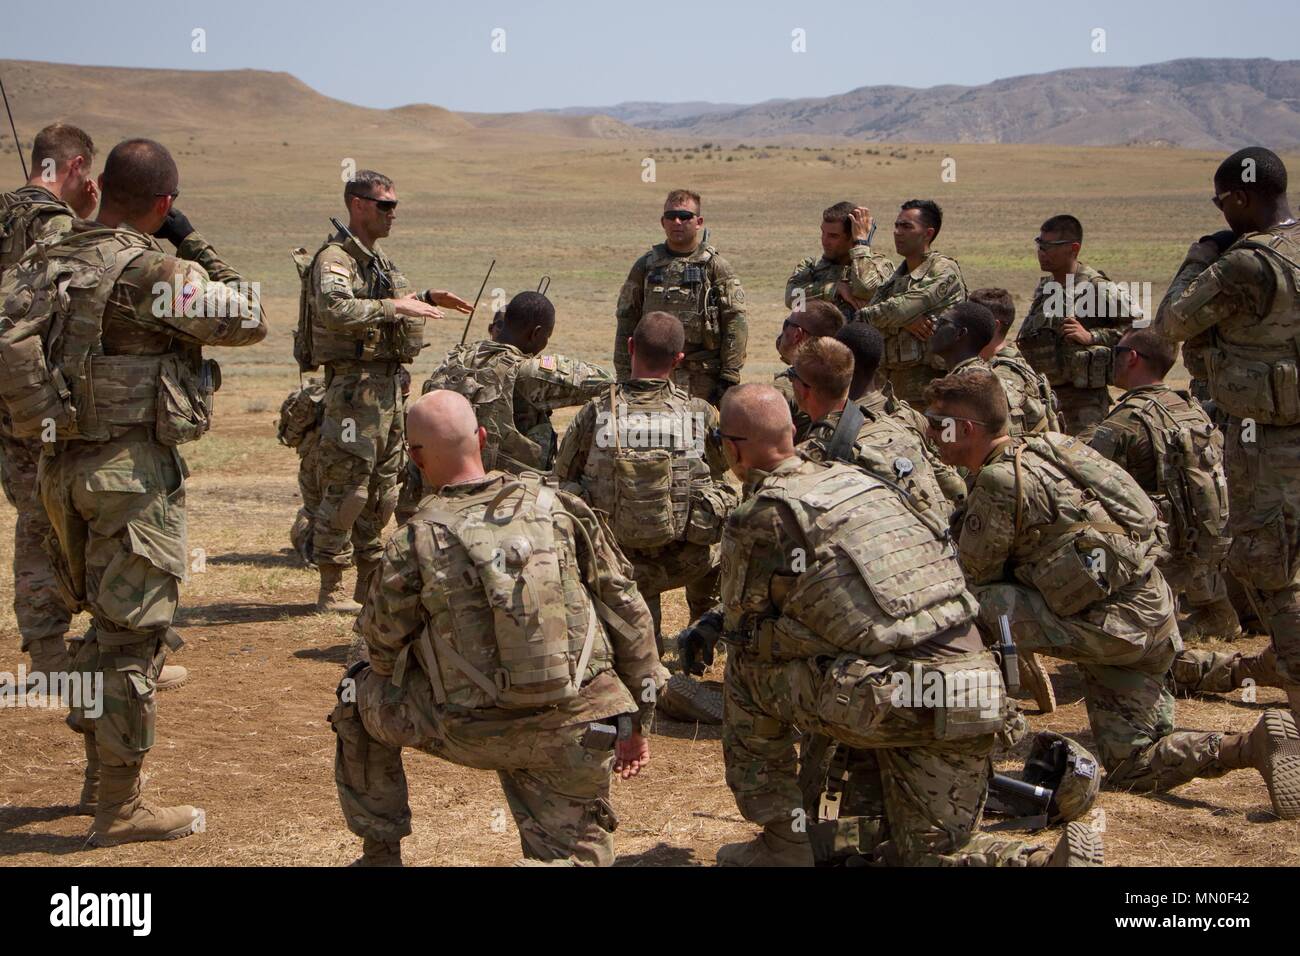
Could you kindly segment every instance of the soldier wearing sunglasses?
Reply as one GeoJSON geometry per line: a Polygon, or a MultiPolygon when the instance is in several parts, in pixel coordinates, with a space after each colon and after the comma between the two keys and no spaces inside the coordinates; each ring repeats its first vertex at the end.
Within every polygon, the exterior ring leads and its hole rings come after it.
{"type": "Polygon", "coordinates": [[[658,310],[679,317],[686,332],[685,357],[671,379],[691,395],[717,404],[728,387],[738,383],[746,355],[748,331],[744,291],[733,269],[706,240],[699,194],[686,190],[673,190],[666,199],[661,220],[666,242],[655,245],[635,262],[621,291],[616,310],[617,325],[614,346],[614,361],[618,382],[631,378],[631,361],[626,345],[642,316],[658,310]]]}

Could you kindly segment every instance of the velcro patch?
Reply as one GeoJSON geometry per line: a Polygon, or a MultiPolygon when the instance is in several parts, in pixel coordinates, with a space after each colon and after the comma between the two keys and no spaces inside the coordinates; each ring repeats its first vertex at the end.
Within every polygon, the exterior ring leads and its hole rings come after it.
{"type": "Polygon", "coordinates": [[[178,289],[173,301],[171,315],[176,316],[181,316],[185,314],[186,306],[195,299],[199,292],[198,285],[191,281],[186,281],[183,286],[178,289]]]}
{"type": "Polygon", "coordinates": [[[555,355],[545,355],[540,357],[539,363],[540,367],[549,371],[554,371],[557,366],[557,360],[555,355]]]}

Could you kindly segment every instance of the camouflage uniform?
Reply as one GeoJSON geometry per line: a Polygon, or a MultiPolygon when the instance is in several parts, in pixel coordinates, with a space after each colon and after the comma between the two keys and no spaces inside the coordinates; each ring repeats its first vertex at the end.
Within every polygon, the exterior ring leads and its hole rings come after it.
{"type": "MultiPolygon", "coordinates": [[[[974,479],[959,537],[960,562],[980,602],[980,618],[993,634],[1000,615],[1007,614],[1017,649],[1075,662],[1082,673],[1089,721],[1110,787],[1146,792],[1170,789],[1194,778],[1219,776],[1229,770],[1218,760],[1222,733],[1174,732],[1174,700],[1164,680],[1182,644],[1178,633],[1172,593],[1156,566],[1155,508],[1127,473],[1077,441],[1070,443],[1070,458],[1086,457],[1131,501],[1149,508],[1152,533],[1142,541],[1119,533],[1107,507],[1098,502],[1116,500],[1114,494],[1091,487],[1089,496],[1054,458],[1040,451],[1042,439],[1014,439],[995,447],[974,479]],[[1053,610],[1079,604],[1078,571],[1071,577],[1059,556],[1074,554],[1075,566],[1084,568],[1080,555],[1096,547],[1114,554],[1126,547],[1140,559],[1129,582],[1109,592],[1094,583],[1098,595],[1066,615],[1053,610]],[[1078,599],[1065,605],[1062,594],[1078,599]]],[[[1119,575],[1120,559],[1112,556],[1110,574],[1119,575]]]]}
{"type": "Polygon", "coordinates": [[[1053,392],[1045,376],[1038,375],[1020,356],[1007,354],[1004,349],[990,361],[974,355],[952,367],[950,374],[956,374],[971,369],[983,369],[993,372],[1001,384],[1009,406],[1008,433],[1013,437],[1050,431],[1060,431],[1053,392]]]}
{"type": "MultiPolygon", "coordinates": [[[[397,504],[398,475],[404,464],[404,406],[398,374],[401,365],[411,362],[422,346],[424,320],[397,316],[394,301],[412,293],[409,283],[378,247],[367,249],[354,239],[335,235],[308,260],[303,249],[294,254],[305,282],[304,295],[311,310],[311,366],[324,365],[326,389],[318,450],[320,501],[313,532],[313,557],[319,565],[373,565],[382,551],[381,535],[397,504]]],[[[430,303],[428,290],[421,296],[430,303]]]]}
{"type": "MultiPolygon", "coordinates": [[[[72,619],[61,595],[43,543],[52,531],[40,499],[37,481],[37,465],[43,444],[38,440],[13,437],[8,411],[0,402],[0,481],[6,498],[18,513],[13,537],[14,605],[22,651],[34,650],[33,645],[53,638],[62,643],[72,619]]],[[[34,243],[54,241],[71,230],[74,214],[68,206],[43,187],[28,185],[0,197],[0,279],[34,243]]]]}
{"type": "Polygon", "coordinates": [[[951,546],[920,522],[896,491],[848,465],[816,463],[794,456],[767,472],[751,472],[742,504],[733,512],[724,534],[723,585],[727,639],[737,645],[726,661],[724,747],[727,781],[745,818],[796,844],[804,807],[796,772],[795,727],[871,753],[875,775],[860,782],[859,794],[868,794],[852,838],[859,850],[891,864],[1027,865],[1029,848],[976,832],[986,800],[991,752],[1008,716],[998,666],[973,627],[977,604],[965,587],[951,546]],[[944,702],[896,698],[894,675],[936,670],[980,676],[989,695],[979,709],[960,691],[944,702]]]}
{"type": "Polygon", "coordinates": [[[637,713],[643,734],[649,731],[656,692],[667,678],[652,645],[649,615],[605,526],[581,501],[531,478],[492,472],[480,479],[445,487],[391,537],[384,553],[378,578],[356,627],[369,645],[370,664],[341,686],[340,702],[330,718],[337,737],[335,776],[344,816],[351,831],[369,839],[393,842],[412,832],[401,748],[412,747],[465,766],[497,771],[526,859],[606,865],[614,861],[612,832],[618,823],[609,801],[615,717],[637,713]],[[536,544],[523,560],[542,588],[521,629],[489,605],[488,591],[464,539],[450,529],[458,519],[480,522],[502,493],[532,509],[502,509],[515,517],[492,523],[529,541],[550,539],[548,548],[536,544]],[[566,684],[579,660],[581,690],[552,705],[523,707],[500,699],[501,688],[517,689],[505,676],[508,655],[500,649],[503,638],[553,641],[552,620],[575,653],[560,657],[566,684]],[[588,653],[575,652],[591,634],[588,653]]]}
{"type": "Polygon", "coordinates": [[[798,405],[793,389],[793,382],[791,376],[792,368],[788,368],[775,374],[772,385],[786,401],[790,411],[792,421],[795,427],[795,441],[799,442],[804,440],[812,423],[810,418],[798,405]]]}
{"type": "Polygon", "coordinates": [[[957,260],[930,251],[920,266],[909,271],[904,261],[877,290],[869,305],[856,313],[855,320],[868,322],[879,330],[884,338],[884,352],[879,370],[899,398],[910,403],[919,402],[928,383],[941,373],[938,359],[929,354],[926,342],[906,331],[904,327],[922,317],[935,318],[944,311],[966,299],[967,291],[957,260]]]}
{"type": "MultiPolygon", "coordinates": [[[[486,340],[454,348],[423,384],[422,395],[436,389],[448,389],[464,395],[472,403],[479,423],[489,434],[483,453],[484,467],[516,474],[524,471],[547,472],[553,467],[558,439],[550,420],[553,409],[582,404],[609,388],[611,377],[598,366],[553,353],[529,356],[513,345],[486,340]]],[[[413,461],[409,463],[398,509],[399,524],[413,514],[421,498],[435,490],[426,486],[413,461]]]]}
{"type": "Polygon", "coordinates": [[[701,398],[690,398],[683,389],[663,379],[630,379],[582,407],[566,431],[555,464],[555,477],[565,486],[608,517],[614,538],[632,565],[634,579],[652,614],[657,640],[661,642],[660,594],[685,586],[691,620],[696,620],[716,604],[723,523],[739,498],[725,478],[728,468],[721,450],[709,434],[718,424],[718,410],[701,398]],[[637,541],[647,541],[646,529],[662,529],[666,513],[672,513],[672,528],[655,534],[674,539],[651,547],[637,547],[637,541]],[[638,488],[623,488],[617,476],[648,458],[650,470],[627,475],[638,488]],[[620,446],[632,443],[626,460],[618,458],[620,446]],[[665,469],[671,474],[663,484],[658,481],[665,469]]]}
{"type": "Polygon", "coordinates": [[[717,404],[721,390],[739,382],[746,355],[748,333],[745,292],[731,267],[710,244],[702,243],[690,254],[675,254],[663,242],[654,246],[634,263],[622,288],[616,309],[617,326],[614,347],[614,363],[617,381],[625,381],[631,377],[631,363],[627,342],[643,315],[657,310],[671,313],[682,321],[686,334],[684,359],[673,372],[672,381],[691,395],[717,404]]]}
{"type": "Polygon", "coordinates": [[[1197,340],[1203,347],[1211,396],[1225,417],[1226,469],[1230,501],[1228,568],[1244,585],[1272,637],[1278,670],[1285,681],[1293,710],[1300,705],[1300,513],[1300,466],[1296,465],[1300,441],[1300,388],[1297,384],[1296,336],[1300,329],[1300,225],[1290,224],[1243,237],[1214,261],[1190,254],[1175,276],[1155,320],[1154,329],[1173,341],[1197,340]]]}
{"type": "Polygon", "coordinates": [[[856,245],[851,249],[849,263],[834,263],[822,257],[807,257],[798,264],[786,283],[785,306],[795,310],[800,292],[803,302],[818,300],[830,301],[844,312],[846,320],[851,320],[856,309],[838,294],[837,287],[840,281],[848,282],[852,293],[856,299],[870,300],[880,286],[889,280],[894,270],[893,262],[886,256],[875,252],[868,245],[856,245]]]}
{"type": "Polygon", "coordinates": [[[298,483],[302,504],[291,527],[290,538],[293,548],[306,563],[313,564],[312,541],[314,524],[320,503],[319,464],[320,426],[323,415],[323,402],[326,391],[323,383],[313,379],[291,392],[282,405],[278,433],[281,443],[294,448],[299,458],[298,483]]]}
{"type": "Polygon", "coordinates": [[[1109,382],[1111,375],[1112,349],[1131,327],[1133,319],[1142,317],[1141,310],[1131,303],[1125,289],[1113,283],[1102,272],[1079,263],[1076,272],[1053,294],[1054,280],[1050,275],[1041,277],[1028,313],[1015,340],[1027,362],[1036,372],[1046,375],[1058,401],[1062,430],[1070,434],[1079,434],[1103,420],[1110,406],[1109,382]],[[1068,340],[1059,332],[1062,322],[1072,316],[1093,334],[1093,345],[1081,345],[1068,340]]]}
{"type": "MultiPolygon", "coordinates": [[[[215,370],[200,362],[202,345],[243,346],[260,342],[267,333],[257,296],[196,231],[182,241],[175,256],[164,254],[153,239],[127,227],[110,230],[79,220],[63,240],[46,251],[52,257],[83,264],[69,287],[73,305],[52,362],[70,383],[77,416],[62,438],[46,446],[40,465],[40,492],[56,541],[55,569],[72,607],[89,611],[93,620],[74,662],[78,670],[103,674],[104,712],[95,720],[74,707],[68,722],[84,734],[119,796],[122,781],[138,780],[139,767],[155,739],[154,688],[166,647],[181,645],[172,624],[188,562],[184,480],[189,471],[176,445],[200,436],[208,426],[215,370]],[[159,297],[156,286],[175,294],[168,309],[159,297]],[[120,270],[110,289],[102,280],[120,270]]],[[[22,288],[5,304],[9,318],[23,314],[22,288]]],[[[30,257],[16,271],[40,265],[30,257]]]]}
{"type": "Polygon", "coordinates": [[[929,437],[927,420],[921,412],[886,391],[877,390],[867,393],[858,400],[859,405],[868,418],[877,419],[887,416],[903,424],[913,435],[941,491],[953,509],[959,508],[965,502],[967,491],[965,480],[955,468],[943,462],[936,445],[929,437]]]}

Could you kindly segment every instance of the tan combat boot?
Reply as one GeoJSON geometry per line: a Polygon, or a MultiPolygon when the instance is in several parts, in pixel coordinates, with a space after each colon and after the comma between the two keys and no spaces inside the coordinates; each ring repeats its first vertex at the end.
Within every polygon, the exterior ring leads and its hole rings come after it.
{"type": "Polygon", "coordinates": [[[1220,763],[1228,769],[1255,768],[1261,773],[1267,786],[1274,811],[1282,819],[1300,819],[1300,733],[1291,714],[1283,710],[1267,710],[1253,730],[1245,734],[1224,734],[1220,746],[1220,763]]]}
{"type": "Polygon", "coordinates": [[[28,671],[29,679],[39,673],[46,676],[46,685],[50,686],[51,675],[68,672],[71,668],[71,660],[64,637],[54,636],[34,640],[26,647],[32,663],[28,671]]]}
{"type": "Polygon", "coordinates": [[[386,841],[368,837],[363,837],[363,854],[348,866],[355,867],[402,867],[400,840],[392,841],[386,841]]]}
{"type": "Polygon", "coordinates": [[[155,682],[155,689],[159,691],[173,690],[187,683],[189,675],[187,669],[181,665],[164,664],[155,682]]]}
{"type": "Polygon", "coordinates": [[[95,736],[89,733],[83,733],[83,739],[85,747],[86,765],[84,772],[83,786],[76,811],[77,815],[86,816],[94,816],[97,812],[100,781],[100,765],[95,736]]]}
{"type": "Polygon", "coordinates": [[[378,570],[380,562],[376,560],[358,560],[357,565],[357,576],[354,588],[353,600],[359,604],[364,605],[368,594],[370,584],[374,575],[378,570]]]}
{"type": "Polygon", "coordinates": [[[1043,667],[1042,663],[1033,652],[1022,652],[1018,654],[1020,682],[1020,699],[1034,699],[1041,713],[1046,714],[1054,712],[1056,708],[1055,692],[1050,677],[1043,667]]]}
{"type": "Polygon", "coordinates": [[[723,720],[723,697],[715,688],[709,687],[683,674],[676,674],[671,676],[656,700],[656,711],[671,719],[686,722],[698,722],[713,725],[721,724],[723,720]]]}
{"type": "Polygon", "coordinates": [[[1051,867],[1099,867],[1104,865],[1104,847],[1101,833],[1081,822],[1075,821],[1067,824],[1064,832],[1054,849],[1050,853],[1044,848],[1036,849],[1031,855],[1028,865],[1051,867]]]}
{"type": "Polygon", "coordinates": [[[743,843],[735,843],[722,846],[717,853],[716,860],[718,866],[773,867],[813,867],[815,863],[811,845],[806,834],[794,834],[785,823],[776,827],[767,827],[753,840],[743,843]]]}
{"type": "Polygon", "coordinates": [[[1243,633],[1237,613],[1231,602],[1225,598],[1211,604],[1193,607],[1179,628],[1184,641],[1208,640],[1215,639],[1226,641],[1232,641],[1241,637],[1243,633]]]}
{"type": "Polygon", "coordinates": [[[127,843],[176,839],[204,831],[206,821],[203,809],[186,805],[158,808],[144,804],[140,794],[140,766],[105,766],[100,771],[99,802],[88,839],[96,847],[108,847],[127,843]]]}
{"type": "Polygon", "coordinates": [[[315,609],[322,612],[345,613],[358,613],[362,606],[348,597],[342,581],[344,568],[334,564],[320,564],[318,567],[320,575],[320,587],[315,609]]]}

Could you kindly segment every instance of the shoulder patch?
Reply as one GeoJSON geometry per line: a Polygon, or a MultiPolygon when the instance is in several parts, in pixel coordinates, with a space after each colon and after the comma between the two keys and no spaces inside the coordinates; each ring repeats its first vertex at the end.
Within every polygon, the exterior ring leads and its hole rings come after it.
{"type": "Polygon", "coordinates": [[[554,355],[543,355],[538,358],[540,367],[549,371],[554,371],[557,367],[557,357],[554,355]]]}

